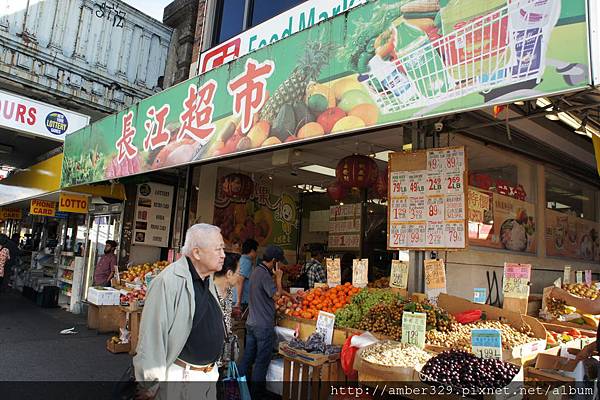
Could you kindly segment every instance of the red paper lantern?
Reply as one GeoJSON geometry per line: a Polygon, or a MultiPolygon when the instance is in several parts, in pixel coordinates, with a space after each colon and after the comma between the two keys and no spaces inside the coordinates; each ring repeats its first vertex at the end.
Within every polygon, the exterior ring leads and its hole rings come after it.
{"type": "Polygon", "coordinates": [[[371,158],[367,156],[355,154],[344,158],[339,162],[336,168],[336,177],[337,181],[347,188],[358,189],[363,189],[368,188],[374,185],[378,176],[378,168],[376,162],[371,158]]]}
{"type": "Polygon", "coordinates": [[[233,173],[228,175],[223,178],[222,189],[224,195],[229,198],[242,201],[245,201],[249,199],[253,193],[254,187],[254,183],[252,179],[248,176],[244,174],[238,173],[233,173]]]}
{"type": "Polygon", "coordinates": [[[327,193],[330,198],[334,201],[336,202],[340,202],[347,194],[347,189],[342,186],[339,182],[332,182],[327,188],[327,193]]]}
{"type": "Polygon", "coordinates": [[[383,171],[379,171],[379,173],[375,184],[374,189],[375,194],[379,199],[386,200],[388,196],[388,174],[387,169],[383,171]]]}

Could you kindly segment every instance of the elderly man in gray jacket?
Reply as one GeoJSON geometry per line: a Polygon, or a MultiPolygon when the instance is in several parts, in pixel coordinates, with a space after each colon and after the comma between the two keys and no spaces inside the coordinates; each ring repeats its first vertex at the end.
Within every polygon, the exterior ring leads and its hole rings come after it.
{"type": "Polygon", "coordinates": [[[219,375],[215,364],[221,354],[225,337],[223,314],[218,302],[218,297],[212,276],[214,272],[221,270],[225,258],[223,238],[218,227],[206,224],[196,224],[189,228],[186,235],[181,258],[169,266],[152,281],[148,291],[142,316],[137,354],[134,358],[136,380],[146,389],[137,398],[153,398],[156,394],[160,398],[215,398],[216,384],[201,384],[192,386],[182,383],[158,384],[162,382],[217,382],[219,375]]]}

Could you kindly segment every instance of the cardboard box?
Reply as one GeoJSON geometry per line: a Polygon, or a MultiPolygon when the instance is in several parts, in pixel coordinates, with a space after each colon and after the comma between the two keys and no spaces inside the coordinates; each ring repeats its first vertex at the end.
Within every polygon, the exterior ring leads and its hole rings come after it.
{"type": "Polygon", "coordinates": [[[89,287],[87,295],[87,301],[92,304],[97,305],[118,306],[120,303],[120,292],[112,288],[98,287],[89,287]]]}
{"type": "Polygon", "coordinates": [[[121,317],[121,321],[120,328],[125,328],[129,331],[130,335],[130,347],[129,354],[133,356],[136,352],[137,345],[139,338],[139,332],[140,328],[142,311],[140,310],[134,311],[130,311],[125,307],[121,306],[121,310],[123,314],[123,317],[121,317]]]}
{"type": "Polygon", "coordinates": [[[563,357],[557,354],[542,353],[538,355],[536,362],[535,367],[528,370],[528,376],[548,381],[555,381],[572,382],[575,380],[574,376],[578,363],[576,360],[563,357]]]}
{"type": "Polygon", "coordinates": [[[116,354],[119,353],[125,353],[129,352],[130,348],[130,343],[113,343],[111,339],[107,339],[107,350],[111,352],[116,354]]]}
{"type": "Polygon", "coordinates": [[[125,315],[122,311],[119,306],[98,306],[91,304],[88,307],[88,314],[87,325],[89,329],[96,329],[99,333],[119,332],[119,328],[122,326],[125,315]]]}

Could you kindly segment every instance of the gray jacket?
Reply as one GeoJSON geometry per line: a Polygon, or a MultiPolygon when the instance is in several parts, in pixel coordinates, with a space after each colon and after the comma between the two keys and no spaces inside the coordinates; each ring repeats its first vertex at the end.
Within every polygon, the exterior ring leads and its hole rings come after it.
{"type": "MultiPolygon", "coordinates": [[[[136,381],[145,382],[144,386],[148,386],[157,381],[162,382],[166,381],[168,367],[173,364],[183,349],[191,331],[195,307],[193,283],[186,257],[182,256],[179,260],[165,268],[150,284],[144,306],[141,321],[137,353],[133,360],[135,369],[136,381]]],[[[210,290],[214,297],[218,299],[212,275],[209,284],[210,290]]]]}

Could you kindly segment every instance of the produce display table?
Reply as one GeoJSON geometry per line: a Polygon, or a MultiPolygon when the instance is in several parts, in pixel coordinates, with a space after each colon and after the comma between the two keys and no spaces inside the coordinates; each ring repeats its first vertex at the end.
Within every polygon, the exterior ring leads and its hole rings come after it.
{"type": "Polygon", "coordinates": [[[341,368],[339,361],[340,353],[328,355],[307,353],[303,351],[291,348],[286,343],[281,343],[279,349],[279,354],[283,356],[284,363],[283,382],[283,400],[305,400],[309,398],[313,400],[328,398],[330,389],[327,385],[322,385],[321,382],[332,382],[345,381],[345,376],[341,368]]]}
{"type": "Polygon", "coordinates": [[[91,329],[95,329],[100,333],[119,332],[119,329],[122,324],[122,320],[124,316],[119,306],[98,306],[87,302],[88,306],[87,328],[91,329]]]}

